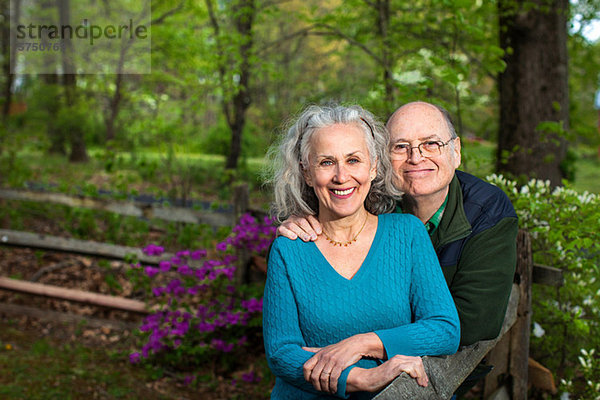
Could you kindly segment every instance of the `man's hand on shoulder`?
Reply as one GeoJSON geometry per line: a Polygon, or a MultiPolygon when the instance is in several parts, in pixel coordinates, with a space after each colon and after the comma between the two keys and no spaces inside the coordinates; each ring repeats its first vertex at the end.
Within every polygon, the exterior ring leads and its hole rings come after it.
{"type": "Polygon", "coordinates": [[[278,236],[283,236],[293,240],[299,238],[305,242],[311,241],[315,241],[322,232],[321,225],[314,215],[310,215],[306,217],[292,216],[285,220],[278,228],[276,234],[278,236]]]}

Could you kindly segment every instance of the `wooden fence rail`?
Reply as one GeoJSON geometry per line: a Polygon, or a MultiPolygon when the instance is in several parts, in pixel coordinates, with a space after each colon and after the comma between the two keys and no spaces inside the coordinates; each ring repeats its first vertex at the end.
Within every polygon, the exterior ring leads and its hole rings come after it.
{"type": "Polygon", "coordinates": [[[168,221],[198,224],[207,224],[214,227],[231,226],[235,217],[233,212],[225,212],[203,211],[187,208],[135,201],[119,201],[108,199],[103,199],[81,196],[70,196],[66,194],[7,189],[0,189],[0,199],[40,202],[46,202],[74,207],[78,207],[111,212],[126,216],[143,217],[149,219],[159,219],[168,221]]]}
{"type": "Polygon", "coordinates": [[[55,251],[121,260],[135,257],[139,262],[152,265],[157,265],[161,260],[170,259],[173,255],[169,253],[165,253],[159,257],[146,255],[140,248],[117,245],[77,239],[66,238],[27,232],[0,229],[0,245],[3,245],[55,251]]]}
{"type": "Polygon", "coordinates": [[[29,282],[10,278],[0,277],[0,289],[8,290],[21,293],[26,293],[41,296],[72,301],[87,304],[102,306],[120,310],[144,314],[149,313],[145,303],[140,301],[119,297],[106,295],[73,289],[68,289],[56,286],[29,282]]]}

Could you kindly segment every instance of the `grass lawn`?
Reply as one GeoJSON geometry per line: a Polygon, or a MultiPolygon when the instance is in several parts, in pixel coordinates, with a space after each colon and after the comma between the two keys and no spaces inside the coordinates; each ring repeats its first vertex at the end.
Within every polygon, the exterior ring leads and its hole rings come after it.
{"type": "Polygon", "coordinates": [[[123,344],[116,344],[106,348],[61,341],[51,337],[42,337],[39,331],[35,332],[19,326],[16,321],[0,321],[0,399],[62,399],[143,399],[150,400],[184,398],[191,398],[192,390],[181,385],[161,385],[161,381],[154,381],[148,372],[129,363],[123,344]]]}

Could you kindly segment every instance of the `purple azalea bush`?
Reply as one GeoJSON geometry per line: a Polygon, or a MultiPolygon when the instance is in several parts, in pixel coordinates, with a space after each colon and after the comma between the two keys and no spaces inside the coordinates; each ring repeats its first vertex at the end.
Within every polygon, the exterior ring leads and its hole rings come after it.
{"type": "MultiPolygon", "coordinates": [[[[149,279],[151,287],[150,308],[154,311],[145,318],[140,328],[144,342],[140,350],[130,354],[130,362],[137,363],[150,358],[159,359],[173,366],[191,369],[200,364],[203,359],[231,353],[248,343],[247,333],[252,329],[259,330],[262,322],[262,290],[246,285],[235,285],[234,280],[237,259],[235,249],[245,249],[251,254],[264,254],[275,236],[275,227],[272,220],[266,217],[260,222],[249,214],[244,214],[227,239],[217,244],[214,251],[200,250],[185,250],[177,252],[170,260],[161,261],[158,266],[136,266],[149,279]]],[[[146,255],[160,256],[166,251],[160,246],[149,244],[144,250],[146,255]]]]}

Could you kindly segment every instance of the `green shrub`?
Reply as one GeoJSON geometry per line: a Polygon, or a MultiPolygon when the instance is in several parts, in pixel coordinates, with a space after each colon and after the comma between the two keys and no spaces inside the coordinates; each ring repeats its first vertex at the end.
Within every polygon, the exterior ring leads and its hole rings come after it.
{"type": "Polygon", "coordinates": [[[564,285],[559,288],[537,285],[533,285],[533,314],[534,328],[531,340],[530,354],[556,374],[561,382],[561,391],[570,393],[576,398],[597,399],[596,382],[600,382],[600,364],[596,349],[600,349],[600,281],[598,277],[600,270],[600,237],[598,230],[600,223],[600,196],[586,192],[579,193],[571,189],[569,183],[564,182],[564,186],[552,188],[548,182],[533,180],[519,188],[515,182],[507,180],[500,176],[492,175],[487,179],[503,189],[511,199],[519,217],[519,226],[531,232],[534,262],[560,268],[564,275],[564,285]]]}

